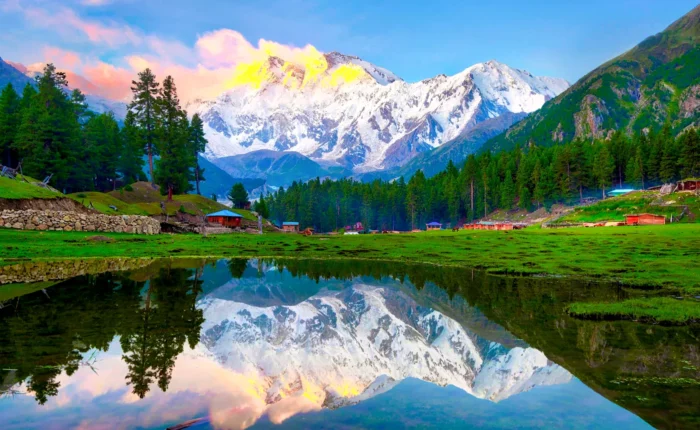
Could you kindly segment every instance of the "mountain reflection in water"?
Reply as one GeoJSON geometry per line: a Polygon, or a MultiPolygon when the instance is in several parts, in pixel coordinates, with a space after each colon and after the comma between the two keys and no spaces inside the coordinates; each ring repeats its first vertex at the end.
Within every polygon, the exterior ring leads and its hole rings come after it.
{"type": "MultiPolygon", "coordinates": [[[[5,428],[60,428],[73,427],[160,428],[184,423],[193,428],[244,428],[252,426],[325,427],[367,427],[396,426],[461,427],[465,422],[484,427],[534,426],[644,428],[645,422],[591,390],[537,349],[514,336],[473,306],[464,283],[485,286],[487,276],[469,271],[416,266],[390,267],[383,263],[238,260],[225,261],[159,261],[133,270],[76,277],[41,291],[6,299],[0,311],[0,412],[5,428]]],[[[519,290],[502,286],[480,290],[497,303],[502,290],[518,296],[519,290]]],[[[563,318],[552,327],[563,339],[567,320],[563,318]]],[[[582,359],[604,360],[605,351],[582,359]]],[[[621,294],[609,289],[596,294],[621,294]]],[[[533,318],[550,318],[549,311],[533,318]]]]}

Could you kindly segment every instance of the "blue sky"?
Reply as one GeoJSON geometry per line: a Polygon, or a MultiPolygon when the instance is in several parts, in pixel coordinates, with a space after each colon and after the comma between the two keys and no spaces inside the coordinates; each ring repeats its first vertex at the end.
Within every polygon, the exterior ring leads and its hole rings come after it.
{"type": "Polygon", "coordinates": [[[80,61],[70,60],[63,67],[94,77],[96,64],[109,65],[119,70],[130,71],[145,63],[134,60],[135,56],[164,65],[194,68],[202,61],[193,50],[201,36],[220,29],[234,30],[254,46],[262,39],[299,47],[311,44],[323,52],[336,51],[356,55],[391,70],[408,81],[418,81],[441,73],[454,74],[475,63],[493,59],[536,74],[562,77],[572,82],[603,62],[632,47],[646,37],[660,31],[697,5],[695,0],[675,0],[501,1],[497,2],[432,0],[428,1],[403,1],[357,0],[345,2],[287,0],[279,1],[169,0],[169,7],[157,0],[0,0],[0,57],[25,64],[50,60],[59,63],[57,52],[69,52],[79,56],[80,61]]]}

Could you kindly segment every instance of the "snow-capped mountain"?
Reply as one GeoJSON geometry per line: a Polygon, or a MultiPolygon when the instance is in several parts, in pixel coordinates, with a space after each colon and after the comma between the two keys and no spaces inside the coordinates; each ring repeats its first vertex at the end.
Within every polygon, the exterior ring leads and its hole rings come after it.
{"type": "Polygon", "coordinates": [[[545,101],[556,96],[570,85],[563,79],[534,76],[527,72],[493,61],[476,64],[453,76],[440,75],[417,83],[407,83],[389,71],[357,58],[337,53],[325,54],[305,65],[294,64],[277,57],[243,67],[231,80],[230,89],[215,100],[193,102],[186,107],[190,114],[197,112],[204,118],[208,142],[206,157],[215,162],[219,159],[260,150],[289,151],[297,152],[323,165],[338,165],[356,172],[375,171],[403,165],[418,154],[439,146],[479,123],[507,112],[528,113],[539,109],[545,101]]]}
{"type": "Polygon", "coordinates": [[[418,305],[411,296],[395,288],[354,283],[341,291],[324,289],[305,300],[293,305],[256,306],[209,295],[198,303],[205,316],[199,351],[254,382],[257,395],[269,405],[291,397],[303,397],[320,407],[335,408],[357,403],[389,390],[405,378],[417,378],[442,386],[453,385],[475,396],[496,402],[537,386],[566,383],[573,377],[569,372],[548,360],[541,351],[528,347],[508,348],[480,337],[454,320],[435,310],[418,305]]]}

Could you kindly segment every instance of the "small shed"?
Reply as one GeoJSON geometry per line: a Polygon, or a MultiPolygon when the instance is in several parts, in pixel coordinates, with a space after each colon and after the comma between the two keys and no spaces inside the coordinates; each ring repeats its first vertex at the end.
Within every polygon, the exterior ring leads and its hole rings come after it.
{"type": "Polygon", "coordinates": [[[282,225],[282,230],[285,232],[299,232],[299,222],[283,222],[282,225]]]}
{"type": "Polygon", "coordinates": [[[435,230],[439,230],[442,228],[442,224],[437,222],[431,222],[426,224],[426,227],[428,231],[435,230]]]}
{"type": "Polygon", "coordinates": [[[625,215],[626,222],[625,220],[626,225],[662,225],[666,223],[666,216],[653,214],[644,213],[642,214],[633,214],[625,215]]]}
{"type": "Polygon", "coordinates": [[[212,223],[219,224],[225,227],[235,228],[241,226],[241,221],[243,217],[239,214],[228,210],[222,210],[217,212],[206,215],[206,219],[208,223],[212,223]]]}
{"type": "Polygon", "coordinates": [[[693,191],[700,190],[700,179],[696,179],[692,178],[690,179],[686,179],[678,182],[677,186],[677,190],[680,191],[693,191]]]}

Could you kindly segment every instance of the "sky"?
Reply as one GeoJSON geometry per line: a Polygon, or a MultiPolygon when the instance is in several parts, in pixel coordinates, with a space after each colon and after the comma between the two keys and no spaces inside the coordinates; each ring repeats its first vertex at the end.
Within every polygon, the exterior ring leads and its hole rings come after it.
{"type": "Polygon", "coordinates": [[[598,0],[576,1],[540,0],[525,1],[421,0],[354,0],[345,2],[286,0],[170,0],[166,2],[149,0],[0,0],[0,57],[27,66],[53,61],[60,69],[76,73],[67,77],[87,91],[115,99],[128,98],[128,84],[139,70],[150,66],[158,75],[173,74],[184,98],[216,96],[237,65],[271,52],[284,58],[334,51],[357,56],[392,71],[407,81],[414,82],[440,74],[455,74],[475,63],[493,59],[537,75],[561,77],[573,82],[597,66],[663,29],[697,5],[696,0],[598,0]]]}

